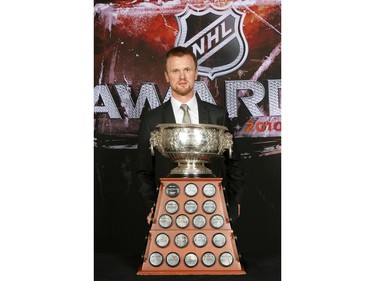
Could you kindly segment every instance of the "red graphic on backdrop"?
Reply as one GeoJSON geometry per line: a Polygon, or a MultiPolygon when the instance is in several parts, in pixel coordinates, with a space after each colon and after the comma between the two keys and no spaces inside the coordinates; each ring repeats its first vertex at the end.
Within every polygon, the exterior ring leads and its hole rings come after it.
{"type": "MultiPolygon", "coordinates": [[[[238,11],[238,15],[243,14],[240,25],[236,27],[240,35],[242,30],[248,51],[244,48],[243,55],[239,57],[238,68],[234,68],[227,73],[220,73],[215,67],[229,63],[224,52],[228,51],[224,45],[211,57],[201,62],[202,66],[211,68],[206,74],[201,72],[197,80],[205,84],[206,94],[212,96],[216,104],[227,108],[237,137],[260,138],[280,136],[279,126],[268,126],[257,125],[260,121],[269,124],[273,122],[274,115],[281,115],[281,0],[254,0],[228,1],[207,0],[178,1],[158,0],[114,1],[95,1],[94,12],[94,92],[99,94],[94,98],[95,114],[95,135],[104,139],[122,139],[137,136],[139,124],[138,114],[154,107],[157,103],[165,101],[169,86],[164,79],[164,57],[166,52],[176,44],[180,30],[177,15],[182,15],[188,3],[194,6],[195,11],[203,11],[209,2],[213,10],[220,10],[229,5],[228,9],[238,11]],[[102,106],[110,100],[114,112],[118,112],[117,117],[110,117],[102,106]],[[251,122],[255,124],[250,131],[249,127],[251,122]],[[212,60],[216,58],[221,61],[217,63],[212,60]],[[220,59],[214,56],[221,53],[220,59]],[[104,92],[108,96],[101,96],[104,92]],[[242,57],[246,57],[242,63],[242,57]],[[146,96],[146,102],[142,104],[146,96]]],[[[216,44],[215,31],[218,26],[221,35],[231,34],[235,27],[226,23],[219,22],[211,30],[211,49],[221,43],[221,36],[216,44]]],[[[200,31],[211,24],[207,23],[201,28],[188,29],[192,32],[200,31]]],[[[230,12],[229,19],[235,20],[234,12],[230,12]]],[[[241,45],[240,36],[236,36],[237,44],[241,45]]],[[[236,47],[234,53],[238,54],[238,47],[236,47]]],[[[193,38],[193,34],[185,38],[193,38]]],[[[203,57],[204,53],[197,55],[203,57]]]]}

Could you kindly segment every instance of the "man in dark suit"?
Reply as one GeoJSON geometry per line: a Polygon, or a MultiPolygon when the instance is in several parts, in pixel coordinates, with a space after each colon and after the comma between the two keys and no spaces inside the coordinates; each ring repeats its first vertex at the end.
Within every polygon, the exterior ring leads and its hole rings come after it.
{"type": "MultiPolygon", "coordinates": [[[[169,83],[171,88],[171,99],[158,107],[143,114],[141,121],[138,137],[137,170],[137,178],[139,182],[139,190],[147,205],[151,209],[146,221],[150,222],[154,210],[153,206],[157,198],[156,188],[160,185],[160,178],[164,178],[168,176],[172,168],[176,167],[177,164],[166,158],[156,151],[154,158],[151,154],[149,141],[151,132],[155,129],[156,125],[163,123],[185,123],[186,114],[180,106],[186,104],[188,113],[188,122],[195,124],[212,124],[226,126],[233,134],[226,109],[200,100],[195,94],[194,89],[194,81],[198,78],[197,60],[193,52],[186,48],[180,47],[176,47],[167,52],[164,72],[167,83],[169,83]]],[[[240,207],[240,201],[243,191],[244,186],[243,181],[244,176],[239,163],[240,156],[234,141],[232,157],[233,158],[229,159],[228,151],[224,153],[225,159],[219,159],[207,165],[216,177],[223,178],[223,187],[225,187],[225,196],[228,203],[228,211],[233,223],[238,219],[240,207]]]]}

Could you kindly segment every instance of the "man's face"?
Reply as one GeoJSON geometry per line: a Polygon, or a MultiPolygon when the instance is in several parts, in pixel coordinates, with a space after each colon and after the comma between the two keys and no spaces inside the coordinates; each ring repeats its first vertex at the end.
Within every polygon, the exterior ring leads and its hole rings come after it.
{"type": "Polygon", "coordinates": [[[198,72],[195,66],[193,58],[192,59],[189,55],[185,55],[181,57],[174,56],[169,58],[166,63],[166,67],[165,76],[166,80],[170,85],[172,92],[177,99],[179,95],[180,96],[194,96],[194,82],[197,78],[198,72]]]}

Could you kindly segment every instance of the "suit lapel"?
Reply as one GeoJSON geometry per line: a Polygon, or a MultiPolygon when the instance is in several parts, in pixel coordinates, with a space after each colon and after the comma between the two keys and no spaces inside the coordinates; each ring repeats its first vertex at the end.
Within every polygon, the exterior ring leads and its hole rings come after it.
{"type": "Polygon", "coordinates": [[[168,101],[164,103],[163,119],[163,123],[176,123],[176,122],[173,111],[172,105],[170,100],[168,100],[168,101]]]}
{"type": "Polygon", "coordinates": [[[202,124],[210,124],[209,116],[209,112],[204,103],[197,97],[198,110],[199,118],[199,123],[202,124]]]}

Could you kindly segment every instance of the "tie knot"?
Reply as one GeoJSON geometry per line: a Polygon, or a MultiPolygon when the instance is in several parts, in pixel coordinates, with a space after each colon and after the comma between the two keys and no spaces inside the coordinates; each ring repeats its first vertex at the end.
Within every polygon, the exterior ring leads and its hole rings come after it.
{"type": "Polygon", "coordinates": [[[186,112],[187,112],[189,108],[187,104],[181,104],[181,106],[180,106],[183,111],[186,112]]]}

